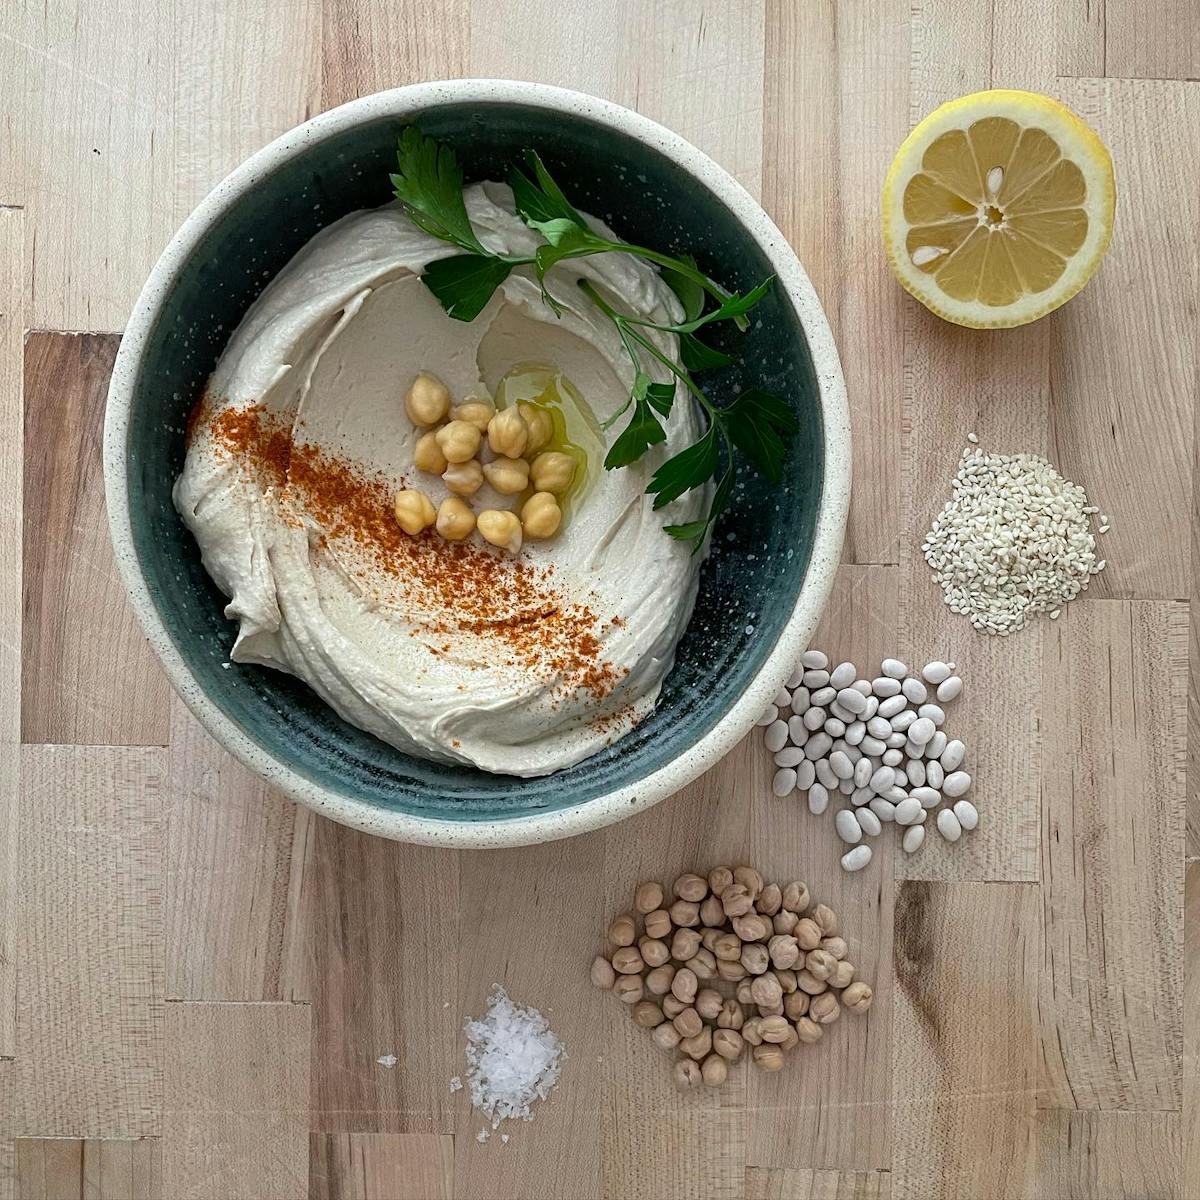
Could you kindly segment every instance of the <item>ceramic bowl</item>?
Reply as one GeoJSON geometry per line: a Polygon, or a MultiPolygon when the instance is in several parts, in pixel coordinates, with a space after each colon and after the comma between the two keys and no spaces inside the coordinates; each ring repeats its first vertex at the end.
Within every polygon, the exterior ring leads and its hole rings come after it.
{"type": "Polygon", "coordinates": [[[184,223],[154,268],[135,306],[117,358],[108,399],[104,445],[107,503],[118,562],[138,618],[178,692],[224,747],[285,793],[338,821],[381,835],[414,842],[468,847],[525,844],[571,835],[629,816],[675,792],[717,762],[750,729],[805,648],[828,594],[840,552],[848,500],[850,452],[847,409],[836,349],[811,283],[782,235],[738,182],[684,140],[636,113],[575,92],[507,81],[459,81],[420,84],[369,96],[315,117],[257,152],[215,188],[184,223]],[[398,131],[411,122],[454,146],[470,179],[499,178],[525,147],[535,147],[576,205],[602,218],[627,239],[670,252],[691,251],[710,275],[739,290],[771,273],[778,281],[740,341],[739,365],[704,377],[718,403],[753,382],[793,404],[801,428],[781,488],[750,475],[715,534],[695,610],[653,715],[612,747],[573,767],[543,778],[519,779],[411,758],[344,722],[301,682],[276,671],[228,662],[236,627],[222,616],[225,600],[203,569],[196,544],[172,507],[171,488],[182,466],[187,418],[231,332],[264,286],[317,231],[353,210],[387,203],[398,131]]]}

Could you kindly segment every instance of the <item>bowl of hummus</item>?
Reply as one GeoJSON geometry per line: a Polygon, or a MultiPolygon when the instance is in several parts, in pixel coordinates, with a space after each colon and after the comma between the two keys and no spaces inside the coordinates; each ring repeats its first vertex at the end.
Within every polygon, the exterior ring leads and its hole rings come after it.
{"type": "Polygon", "coordinates": [[[849,492],[849,422],[836,350],[810,282],[785,239],[735,180],[682,139],[634,112],[574,92],[505,80],[420,84],[363,98],[315,118],[258,152],[221,183],[182,226],[153,270],[130,319],[110,386],[104,444],[108,509],[117,558],[137,616],[177,691],[216,739],[276,787],[334,819],[382,836],[438,845],[493,846],[538,842],[598,827],[657,803],[713,765],[754,725],[807,643],[829,592],[840,550],[849,492]],[[786,406],[787,452],[775,474],[744,469],[724,488],[720,454],[684,488],[664,490],[664,467],[704,442],[713,411],[747,407],[761,388],[786,406]],[[774,281],[723,348],[719,332],[699,403],[681,386],[668,404],[661,390],[678,375],[687,301],[652,256],[688,260],[737,297],[767,277],[774,281]],[[533,223],[510,172],[531,150],[554,178],[548,193],[588,236],[648,248],[651,257],[607,251],[543,263],[538,252],[570,222],[533,223]],[[426,192],[453,181],[446,226],[405,199],[395,164],[407,136],[411,162],[430,166],[426,192]],[[455,257],[455,219],[479,254],[455,257]],[[648,421],[654,427],[630,456],[627,442],[648,421]]]}

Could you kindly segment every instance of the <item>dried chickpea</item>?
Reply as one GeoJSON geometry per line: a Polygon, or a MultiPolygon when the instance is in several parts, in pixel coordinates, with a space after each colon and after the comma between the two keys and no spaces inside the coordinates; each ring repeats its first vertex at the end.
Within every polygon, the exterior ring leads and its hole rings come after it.
{"type": "Polygon", "coordinates": [[[742,941],[735,932],[723,932],[716,938],[711,950],[719,961],[736,961],[740,959],[742,948],[742,941]]]}
{"type": "Polygon", "coordinates": [[[461,541],[472,533],[476,524],[475,515],[467,503],[459,497],[451,496],[443,500],[437,511],[436,528],[439,535],[446,541],[461,541]]]}
{"type": "Polygon", "coordinates": [[[670,992],[676,969],[674,965],[669,963],[665,963],[647,972],[645,983],[647,989],[651,994],[662,996],[670,992]]]}
{"type": "Polygon", "coordinates": [[[528,432],[527,441],[524,453],[528,455],[535,454],[549,441],[553,433],[553,423],[550,412],[521,401],[517,406],[517,410],[525,421],[528,432]]]}
{"type": "Polygon", "coordinates": [[[731,918],[745,915],[753,909],[753,899],[745,886],[739,883],[732,883],[723,890],[721,897],[723,909],[726,916],[731,918]]]}
{"type": "Polygon", "coordinates": [[[529,431],[526,423],[518,408],[510,407],[499,411],[491,418],[487,426],[488,443],[495,454],[512,458],[519,458],[525,454],[529,431]]]}
{"type": "Polygon", "coordinates": [[[701,936],[692,928],[679,928],[674,934],[670,948],[671,957],[680,962],[686,962],[694,957],[701,946],[701,936]]]}
{"type": "Polygon", "coordinates": [[[673,1078],[676,1088],[680,1091],[688,1091],[694,1089],[702,1084],[702,1072],[700,1066],[694,1061],[688,1058],[682,1058],[675,1063],[672,1070],[673,1078]]]}
{"type": "Polygon", "coordinates": [[[549,538],[557,532],[562,520],[562,511],[554,496],[548,492],[536,492],[525,501],[521,509],[521,517],[524,531],[528,537],[535,540],[549,538]]]}
{"type": "Polygon", "coordinates": [[[475,494],[483,484],[484,477],[481,464],[475,459],[470,459],[464,462],[449,465],[442,473],[442,479],[448,490],[459,496],[470,496],[475,494]]]}
{"type": "Polygon", "coordinates": [[[597,987],[606,990],[612,988],[616,978],[616,974],[608,960],[598,955],[593,961],[590,973],[591,982],[597,987]]]}
{"type": "Polygon", "coordinates": [[[446,415],[450,406],[450,393],[440,379],[429,373],[421,372],[416,377],[406,393],[404,401],[406,412],[415,425],[432,425],[442,420],[446,415]]]}
{"type": "Polygon", "coordinates": [[[660,908],[646,914],[644,918],[645,931],[648,936],[659,939],[664,939],[671,932],[671,923],[669,915],[665,910],[660,908]]]}
{"type": "Polygon", "coordinates": [[[657,968],[667,963],[670,958],[670,951],[666,943],[660,940],[643,936],[638,942],[638,947],[644,962],[651,968],[657,968]]]}
{"type": "Polygon", "coordinates": [[[752,913],[745,916],[731,918],[735,933],[745,942],[755,942],[766,941],[771,935],[772,926],[768,918],[756,913],[752,913]]]}
{"type": "Polygon", "coordinates": [[[794,1022],[807,1014],[811,999],[806,992],[798,991],[784,997],[784,1011],[786,1016],[794,1022]]]}
{"type": "Polygon", "coordinates": [[[644,915],[648,914],[661,907],[664,897],[663,889],[660,884],[652,881],[640,883],[635,893],[635,910],[644,915]]]}
{"type": "Polygon", "coordinates": [[[724,923],[725,917],[723,907],[719,898],[713,895],[707,895],[700,905],[700,916],[702,924],[707,927],[717,927],[724,923]]]}
{"type": "Polygon", "coordinates": [[[500,457],[483,464],[482,470],[485,477],[494,490],[504,495],[515,495],[525,490],[528,486],[528,465],[522,458],[500,457]]]}
{"type": "Polygon", "coordinates": [[[520,550],[522,543],[522,530],[520,522],[516,515],[510,511],[489,509],[480,512],[477,518],[477,527],[482,537],[491,544],[514,554],[520,550]]]}
{"type": "Polygon", "coordinates": [[[774,915],[772,919],[774,932],[783,935],[791,935],[799,919],[796,914],[785,909],[774,915]]]}
{"type": "Polygon", "coordinates": [[[767,946],[772,964],[778,968],[793,968],[802,954],[794,936],[777,934],[770,938],[767,946]]]}
{"type": "Polygon", "coordinates": [[[778,1044],[786,1040],[790,1025],[786,1018],[782,1016],[768,1016],[760,1018],[759,1030],[763,1041],[778,1044]]]}
{"type": "Polygon", "coordinates": [[[687,1004],[691,1004],[695,997],[698,987],[698,982],[694,973],[688,967],[681,967],[676,972],[671,983],[671,991],[678,999],[687,1004]]]}
{"type": "Polygon", "coordinates": [[[644,991],[642,979],[635,975],[620,975],[616,980],[613,987],[613,991],[623,1003],[630,1005],[636,1004],[643,999],[644,991]]]}
{"type": "Polygon", "coordinates": [[[805,960],[805,969],[818,980],[828,981],[833,973],[837,962],[827,951],[818,948],[807,953],[805,960]]]}
{"type": "Polygon", "coordinates": [[[799,881],[794,881],[785,885],[782,891],[782,908],[801,916],[808,909],[810,902],[810,894],[806,884],[799,881]]]}
{"type": "Polygon", "coordinates": [[[829,986],[840,989],[846,988],[853,981],[855,966],[848,960],[840,960],[836,965],[828,981],[829,986]]]}
{"type": "Polygon", "coordinates": [[[765,974],[754,978],[751,989],[754,1002],[760,1006],[773,1007],[782,1003],[782,989],[777,979],[771,974],[765,974]]]}
{"type": "Polygon", "coordinates": [[[799,1038],[793,1026],[789,1025],[786,1036],[783,1042],[779,1043],[779,1048],[786,1053],[799,1044],[799,1038]]]}
{"type": "Polygon", "coordinates": [[[753,868],[746,866],[740,866],[733,869],[733,875],[735,882],[742,884],[750,894],[752,899],[756,899],[763,889],[764,882],[760,873],[753,868]]]}
{"type": "Polygon", "coordinates": [[[680,1001],[668,991],[662,998],[661,1003],[664,1013],[669,1019],[673,1019],[690,1006],[680,1001]]]}
{"type": "Polygon", "coordinates": [[[465,421],[452,421],[437,430],[435,437],[439,447],[449,463],[458,463],[467,461],[475,457],[478,452],[481,441],[480,431],[474,426],[465,421]]]}
{"type": "Polygon", "coordinates": [[[797,973],[797,984],[799,989],[813,996],[824,993],[828,986],[825,980],[819,980],[805,968],[797,973]]]}
{"type": "Polygon", "coordinates": [[[704,988],[699,990],[695,999],[694,1006],[702,1017],[708,1020],[715,1021],[721,1012],[723,1001],[721,993],[712,988],[704,988]]]}
{"type": "Polygon", "coordinates": [[[820,948],[826,951],[836,959],[841,960],[845,958],[848,952],[848,946],[844,939],[838,936],[824,937],[821,942],[820,948]]]}
{"type": "Polygon", "coordinates": [[[701,928],[701,939],[702,947],[712,952],[716,941],[725,931],[719,927],[706,925],[701,928]]]}
{"type": "Polygon", "coordinates": [[[420,490],[404,489],[397,492],[394,502],[395,518],[405,533],[414,536],[433,525],[436,519],[436,512],[430,500],[420,490]]]}
{"type": "Polygon", "coordinates": [[[680,1044],[680,1049],[690,1057],[698,1061],[708,1056],[712,1050],[712,1028],[705,1024],[696,1035],[684,1039],[680,1044]]]}
{"type": "Polygon", "coordinates": [[[661,1048],[668,1051],[674,1049],[681,1040],[681,1036],[670,1021],[665,1021],[657,1026],[652,1030],[652,1038],[661,1048]]]}
{"type": "Polygon", "coordinates": [[[841,1014],[841,1006],[835,994],[829,990],[814,997],[810,1003],[809,1016],[820,1024],[829,1024],[838,1020],[841,1014]]]}
{"type": "Polygon", "coordinates": [[[665,1019],[661,1008],[652,1001],[643,1000],[632,1006],[631,1011],[631,1016],[635,1024],[647,1029],[652,1029],[663,1023],[665,1019]]]}
{"type": "Polygon", "coordinates": [[[413,461],[418,470],[428,473],[441,475],[446,469],[448,464],[446,459],[437,443],[435,433],[431,431],[424,434],[415,442],[413,454],[413,461]]]}
{"type": "Polygon", "coordinates": [[[699,904],[683,900],[676,900],[668,909],[671,921],[676,926],[688,928],[693,928],[699,925],[699,904]]]}
{"type": "Polygon", "coordinates": [[[698,903],[707,896],[708,888],[706,879],[694,873],[686,873],[675,879],[673,887],[674,894],[678,899],[698,903]]]}
{"type": "Polygon", "coordinates": [[[760,1030],[761,1018],[756,1016],[745,1020],[741,1032],[742,1037],[744,1042],[752,1046],[759,1046],[763,1041],[760,1030]]]}
{"type": "Polygon", "coordinates": [[[793,935],[796,939],[801,949],[808,951],[819,947],[822,936],[822,931],[815,921],[809,918],[802,918],[797,923],[793,931],[793,935]]]}
{"type": "Polygon", "coordinates": [[[496,411],[493,403],[489,400],[476,398],[451,407],[450,414],[451,419],[464,421],[476,427],[482,434],[487,432],[489,423],[496,411]]]}
{"type": "Polygon", "coordinates": [[[701,1065],[702,1080],[706,1087],[720,1087],[727,1081],[728,1069],[725,1058],[713,1053],[703,1061],[701,1065]]]}
{"type": "Polygon", "coordinates": [[[793,993],[798,990],[796,971],[786,968],[773,968],[773,973],[779,981],[783,992],[785,996],[793,993]]]}
{"type": "Polygon", "coordinates": [[[740,962],[751,975],[761,975],[767,970],[769,963],[767,948],[760,943],[751,943],[744,945],[740,962]]]}
{"type": "Polygon", "coordinates": [[[873,998],[873,991],[866,983],[859,981],[850,984],[842,994],[841,1003],[850,1011],[856,1014],[863,1014],[870,1008],[873,998]]]}
{"type": "Polygon", "coordinates": [[[752,988],[753,978],[747,977],[741,980],[736,986],[735,995],[738,1002],[746,1006],[751,1006],[754,1002],[752,994],[752,988]]]}
{"type": "Polygon", "coordinates": [[[613,920],[608,927],[607,934],[608,941],[618,947],[625,947],[632,946],[636,939],[636,923],[632,914],[622,913],[613,920]]]}
{"type": "Polygon", "coordinates": [[[733,873],[731,869],[723,866],[714,868],[710,871],[707,881],[710,892],[720,900],[724,891],[733,881],[733,873]]]}
{"type": "Polygon", "coordinates": [[[758,1010],[760,1017],[777,1016],[782,1016],[784,1013],[784,1007],[781,999],[779,1003],[768,1005],[759,1005],[758,1010]]]}
{"type": "Polygon", "coordinates": [[[704,1026],[702,1019],[693,1007],[687,1006],[673,1017],[673,1025],[683,1038],[688,1038],[696,1036],[704,1026]]]}
{"type": "Polygon", "coordinates": [[[614,970],[620,974],[629,975],[640,974],[646,966],[639,952],[634,946],[619,948],[613,956],[612,963],[614,970]]]}
{"type": "Polygon", "coordinates": [[[567,491],[573,479],[576,466],[575,461],[567,454],[554,451],[539,453],[533,460],[529,471],[535,490],[552,492],[557,495],[567,491]]]}
{"type": "Polygon", "coordinates": [[[771,917],[781,909],[781,890],[778,885],[772,883],[765,885],[754,904],[758,912],[771,917]]]}
{"type": "Polygon", "coordinates": [[[736,1031],[740,1030],[745,1020],[745,1015],[743,1007],[738,1001],[726,999],[723,1002],[721,1011],[717,1018],[717,1024],[720,1029],[726,1029],[736,1031]]]}
{"type": "Polygon", "coordinates": [[[717,976],[717,961],[711,952],[702,947],[686,963],[700,981],[708,981],[717,976]]]}
{"type": "Polygon", "coordinates": [[[740,1058],[745,1044],[739,1031],[735,1028],[721,1027],[713,1032],[713,1050],[723,1058],[735,1062],[740,1058]]]}
{"type": "Polygon", "coordinates": [[[810,1044],[820,1040],[824,1032],[822,1026],[807,1016],[803,1016],[795,1021],[795,1027],[798,1039],[802,1042],[810,1044]]]}
{"type": "Polygon", "coordinates": [[[717,960],[717,974],[723,980],[730,982],[735,982],[745,979],[748,973],[740,961],[740,956],[738,960],[717,960]]]}
{"type": "Polygon", "coordinates": [[[764,1043],[754,1047],[752,1053],[754,1065],[765,1072],[773,1073],[781,1070],[784,1065],[785,1059],[784,1053],[779,1046],[764,1043]]]}
{"type": "Polygon", "coordinates": [[[838,934],[838,918],[831,908],[823,904],[818,904],[813,911],[812,919],[822,931],[823,936],[832,936],[838,934]]]}

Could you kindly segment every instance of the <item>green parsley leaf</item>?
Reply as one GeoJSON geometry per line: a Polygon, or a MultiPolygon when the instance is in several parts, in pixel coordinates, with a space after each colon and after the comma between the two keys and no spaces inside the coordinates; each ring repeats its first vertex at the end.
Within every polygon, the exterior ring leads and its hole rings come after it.
{"type": "Polygon", "coordinates": [[[569,219],[581,228],[588,229],[587,225],[581,214],[572,206],[551,176],[538,154],[532,150],[527,150],[525,157],[528,164],[533,168],[536,179],[547,204],[556,216],[569,219]]]}
{"type": "Polygon", "coordinates": [[[473,320],[486,305],[498,287],[505,281],[514,265],[502,259],[485,255],[467,254],[438,259],[426,265],[421,279],[437,299],[446,313],[454,319],[466,322],[473,320]]]}
{"type": "MultiPolygon", "coordinates": [[[[513,166],[509,174],[509,182],[514,194],[514,199],[518,213],[528,225],[558,219],[564,219],[581,228],[587,228],[581,216],[565,199],[555,185],[553,193],[549,194],[545,191],[518,167],[513,166]]],[[[542,171],[550,178],[543,165],[542,171]]],[[[531,152],[533,160],[538,157],[531,152]]]]}
{"type": "Polygon", "coordinates": [[[721,419],[732,441],[772,483],[777,484],[782,477],[783,464],[787,451],[784,438],[789,438],[798,431],[798,422],[792,410],[785,403],[763,389],[751,388],[742,392],[731,404],[721,411],[721,419]]]}
{"type": "Polygon", "coordinates": [[[703,519],[685,523],[665,526],[664,531],[677,540],[690,541],[694,543],[693,554],[700,549],[708,532],[728,506],[733,490],[736,474],[735,462],[730,456],[725,471],[714,493],[707,516],[703,519]]]}
{"type": "Polygon", "coordinates": [[[686,369],[692,372],[726,366],[734,361],[732,356],[714,348],[701,341],[694,334],[687,333],[679,335],[681,360],[686,369]]]}
{"type": "Polygon", "coordinates": [[[463,175],[454,153],[450,147],[422,134],[415,126],[407,126],[400,135],[397,154],[398,172],[390,176],[395,194],[414,223],[433,236],[481,254],[488,253],[476,236],[467,214],[463,192],[463,175]]]}
{"type": "MultiPolygon", "coordinates": [[[[704,288],[693,278],[669,267],[663,266],[661,270],[661,276],[680,301],[687,321],[695,320],[703,311],[705,300],[704,288]]],[[[683,255],[679,260],[692,268],[696,267],[695,259],[690,255],[683,255]]]]}
{"type": "Polygon", "coordinates": [[[716,309],[681,324],[669,327],[672,331],[680,334],[693,333],[702,326],[715,321],[743,318],[765,295],[774,282],[774,276],[769,276],[744,295],[733,293],[716,309]]]}
{"type": "Polygon", "coordinates": [[[646,490],[656,496],[653,507],[656,511],[677,499],[687,491],[703,485],[716,473],[718,467],[719,449],[716,425],[711,425],[702,438],[662,464],[655,472],[646,490]]]}
{"type": "Polygon", "coordinates": [[[628,424],[614,442],[607,455],[604,464],[606,471],[626,466],[640,458],[650,446],[665,442],[666,434],[646,398],[640,397],[635,400],[633,414],[628,424]]]}
{"type": "Polygon", "coordinates": [[[634,393],[635,399],[644,399],[657,411],[665,417],[670,415],[675,393],[675,384],[673,380],[661,383],[655,382],[645,375],[639,375],[635,380],[635,388],[634,393]]]}

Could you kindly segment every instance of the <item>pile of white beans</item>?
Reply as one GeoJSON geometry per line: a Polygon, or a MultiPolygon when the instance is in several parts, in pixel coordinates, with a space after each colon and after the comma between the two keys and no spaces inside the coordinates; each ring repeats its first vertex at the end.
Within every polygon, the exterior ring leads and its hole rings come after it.
{"type": "Polygon", "coordinates": [[[831,798],[850,804],[835,813],[835,827],[840,839],[850,847],[840,859],[845,871],[861,871],[872,859],[872,848],[863,839],[880,836],[886,823],[903,827],[902,848],[913,854],[925,843],[927,814],[936,811],[936,829],[950,843],[978,826],[978,810],[965,796],[972,784],[971,775],[962,768],[967,748],[944,733],[945,705],[960,696],[963,686],[953,663],[931,662],[912,676],[904,662],[885,658],[876,679],[859,678],[855,663],[843,662],[831,668],[828,656],[817,649],[805,652],[800,665],[758,722],[777,768],[771,789],[780,798],[805,791],[810,812],[825,813],[831,798]]]}

